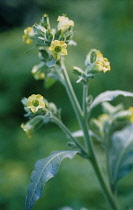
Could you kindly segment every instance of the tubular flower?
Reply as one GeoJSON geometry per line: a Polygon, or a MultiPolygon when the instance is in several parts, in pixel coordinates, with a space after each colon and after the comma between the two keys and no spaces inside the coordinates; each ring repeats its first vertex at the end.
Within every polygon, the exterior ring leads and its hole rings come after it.
{"type": "Polygon", "coordinates": [[[38,68],[38,65],[36,65],[32,68],[32,72],[31,70],[33,77],[37,80],[43,80],[45,77],[45,73],[41,72],[41,69],[38,68]]]}
{"type": "Polygon", "coordinates": [[[35,113],[40,109],[44,108],[45,106],[43,95],[42,97],[40,94],[34,95],[36,94],[33,94],[29,97],[28,98],[26,106],[30,109],[31,109],[32,112],[35,113]]]}
{"type": "Polygon", "coordinates": [[[129,109],[128,109],[131,113],[130,117],[129,118],[130,122],[133,123],[133,107],[129,107],[129,109]]]}
{"type": "Polygon", "coordinates": [[[105,73],[106,72],[111,70],[110,65],[110,63],[107,58],[101,57],[96,61],[94,69],[95,68],[97,68],[97,70],[102,71],[105,73]]]}
{"type": "Polygon", "coordinates": [[[27,123],[27,124],[22,123],[21,125],[21,129],[22,128],[24,132],[26,132],[27,135],[30,139],[32,137],[31,132],[32,134],[32,126],[31,125],[27,123]]]}
{"type": "Polygon", "coordinates": [[[62,32],[66,31],[69,27],[70,26],[74,26],[74,21],[68,19],[70,18],[63,16],[59,16],[57,20],[58,22],[59,20],[58,26],[58,30],[61,30],[62,32]]]}
{"type": "Polygon", "coordinates": [[[67,55],[68,54],[66,49],[67,45],[64,41],[55,40],[51,42],[51,44],[49,48],[50,52],[56,60],[59,60],[62,55],[67,55]]]}
{"type": "Polygon", "coordinates": [[[23,41],[27,44],[31,44],[33,41],[31,38],[34,34],[33,28],[31,27],[29,27],[24,30],[23,41]]]}
{"type": "Polygon", "coordinates": [[[33,118],[26,123],[25,124],[23,123],[21,124],[21,128],[25,131],[28,136],[28,137],[32,137],[32,133],[36,130],[43,125],[44,121],[44,120],[43,116],[37,116],[33,118]]]}
{"type": "Polygon", "coordinates": [[[91,65],[93,65],[91,69],[92,72],[96,72],[97,73],[101,71],[105,72],[104,73],[111,70],[110,65],[110,63],[107,58],[104,58],[102,53],[98,50],[94,49],[91,49],[86,58],[85,63],[86,66],[91,65]]]}

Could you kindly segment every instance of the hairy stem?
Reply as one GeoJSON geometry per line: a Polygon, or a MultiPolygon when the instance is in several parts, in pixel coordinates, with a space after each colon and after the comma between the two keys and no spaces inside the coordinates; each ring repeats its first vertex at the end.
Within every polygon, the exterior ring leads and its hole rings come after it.
{"type": "MultiPolygon", "coordinates": [[[[61,60],[61,67],[63,72],[64,78],[64,85],[66,89],[66,91],[68,95],[74,110],[79,124],[82,129],[82,125],[81,118],[83,118],[84,115],[82,111],[79,103],[76,96],[71,83],[69,77],[67,73],[66,68],[63,62],[63,60],[61,60]]],[[[84,137],[84,141],[88,154],[89,152],[88,148],[89,148],[87,140],[86,142],[84,137]]]]}
{"type": "Polygon", "coordinates": [[[87,107],[87,101],[86,101],[88,94],[88,84],[84,84],[83,87],[83,93],[82,106],[84,117],[86,117],[87,107]]]}
{"type": "Polygon", "coordinates": [[[57,117],[53,116],[52,115],[51,122],[52,122],[56,123],[64,132],[75,144],[80,151],[83,156],[88,157],[88,155],[83,147],[79,142],[80,141],[78,141],[74,138],[69,130],[57,117]]]}
{"type": "Polygon", "coordinates": [[[73,107],[74,110],[78,121],[82,130],[83,130],[84,134],[84,140],[87,151],[90,155],[90,160],[94,169],[95,172],[99,181],[104,195],[109,204],[111,209],[114,210],[119,210],[119,208],[111,191],[109,187],[106,183],[103,176],[97,161],[96,156],[94,151],[94,147],[91,140],[89,136],[87,123],[80,106],[72,86],[69,78],[64,64],[62,60],[61,62],[61,67],[64,75],[65,85],[66,90],[73,107]]]}
{"type": "Polygon", "coordinates": [[[104,177],[103,176],[96,157],[93,144],[89,136],[88,132],[88,128],[86,123],[83,118],[82,122],[84,134],[86,138],[86,139],[88,142],[90,154],[90,160],[93,167],[96,175],[98,179],[103,193],[105,198],[106,198],[107,201],[110,206],[111,209],[114,210],[119,210],[119,208],[114,196],[111,191],[111,190],[105,181],[104,177]]]}

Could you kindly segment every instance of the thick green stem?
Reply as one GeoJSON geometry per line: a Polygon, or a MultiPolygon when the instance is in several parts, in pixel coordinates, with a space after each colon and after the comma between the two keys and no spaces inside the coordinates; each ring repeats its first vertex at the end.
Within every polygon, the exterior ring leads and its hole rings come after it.
{"type": "Polygon", "coordinates": [[[84,117],[86,117],[87,105],[87,101],[86,101],[88,93],[88,84],[84,84],[83,87],[83,96],[82,105],[83,109],[84,117]]]}
{"type": "Polygon", "coordinates": [[[82,121],[82,126],[83,126],[82,128],[87,141],[88,141],[90,156],[91,163],[93,167],[98,179],[101,186],[101,188],[103,192],[104,196],[106,199],[112,210],[119,210],[119,208],[114,196],[113,195],[103,176],[100,168],[98,164],[94,150],[93,144],[89,136],[88,131],[87,125],[85,121],[83,119],[82,121]]]}
{"type": "Polygon", "coordinates": [[[87,123],[80,106],[74,91],[70,81],[65,67],[63,63],[64,62],[61,62],[61,66],[64,76],[65,83],[65,87],[71,102],[76,115],[78,121],[82,130],[83,130],[84,134],[84,140],[86,148],[90,156],[90,160],[94,169],[95,172],[99,181],[104,195],[109,204],[111,209],[114,210],[119,210],[119,208],[111,191],[107,185],[102,174],[97,161],[94,151],[92,142],[89,136],[88,130],[87,123]]]}
{"type": "MultiPolygon", "coordinates": [[[[74,110],[78,121],[81,128],[82,128],[82,126],[81,117],[82,119],[84,115],[82,111],[79,103],[76,96],[72,86],[69,78],[64,64],[62,60],[61,63],[61,67],[63,72],[64,78],[64,85],[66,89],[66,91],[68,95],[74,110]]],[[[84,141],[87,151],[89,154],[89,149],[88,151],[89,146],[87,141],[84,141]]]]}

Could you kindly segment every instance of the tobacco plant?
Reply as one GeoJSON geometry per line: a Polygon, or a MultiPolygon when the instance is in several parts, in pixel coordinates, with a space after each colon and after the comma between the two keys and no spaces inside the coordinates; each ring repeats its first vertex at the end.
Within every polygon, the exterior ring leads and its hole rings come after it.
{"type": "Polygon", "coordinates": [[[119,90],[110,91],[106,91],[93,98],[89,91],[89,84],[90,80],[94,80],[94,77],[111,70],[110,63],[98,49],[90,49],[85,59],[84,69],[73,65],[73,72],[77,80],[76,82],[82,84],[83,90],[81,101],[78,100],[70,80],[65,64],[64,59],[68,52],[67,46],[72,45],[76,46],[76,42],[73,39],[73,34],[74,22],[64,15],[58,17],[57,21],[58,21],[56,29],[51,27],[48,15],[44,14],[41,19],[39,24],[35,24],[31,27],[24,30],[23,40],[27,44],[32,44],[34,48],[38,48],[38,54],[41,62],[32,68],[32,74],[35,80],[44,80],[45,86],[49,87],[55,83],[55,81],[59,81],[66,90],[69,99],[71,103],[81,130],[76,131],[73,133],[67,128],[61,118],[61,111],[54,103],[50,102],[40,94],[33,94],[27,98],[23,98],[22,101],[26,113],[25,115],[28,119],[27,123],[22,123],[21,127],[26,132],[29,137],[44,124],[51,122],[56,124],[63,130],[67,137],[69,147],[67,151],[58,151],[52,152],[49,156],[37,161],[35,164],[34,170],[31,175],[31,182],[28,187],[25,205],[25,210],[32,210],[35,203],[42,195],[43,188],[48,180],[55,176],[61,163],[64,158],[68,158],[72,159],[75,155],[80,155],[80,157],[90,161],[101,187],[102,191],[110,209],[114,210],[118,210],[122,209],[117,198],[118,185],[119,181],[132,171],[133,165],[133,107],[125,109],[123,103],[113,106],[110,102],[120,95],[127,97],[133,97],[133,93],[119,90]],[[98,161],[98,157],[96,152],[94,141],[98,141],[104,151],[106,164],[107,176],[106,178],[98,161]],[[102,112],[96,119],[92,115],[92,110],[101,103],[102,112]]]}

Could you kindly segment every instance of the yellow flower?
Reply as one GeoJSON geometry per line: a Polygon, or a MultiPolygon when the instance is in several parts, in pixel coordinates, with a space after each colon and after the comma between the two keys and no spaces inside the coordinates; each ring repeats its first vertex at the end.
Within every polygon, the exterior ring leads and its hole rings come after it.
{"type": "Polygon", "coordinates": [[[103,71],[104,73],[111,70],[110,65],[110,63],[107,58],[105,58],[101,56],[102,57],[98,58],[95,64],[94,70],[95,69],[96,69],[100,71],[103,71]]]}
{"type": "Polygon", "coordinates": [[[24,123],[21,124],[21,128],[25,131],[28,136],[28,137],[32,137],[32,133],[42,126],[44,122],[44,117],[40,115],[41,116],[37,116],[33,118],[24,124],[24,123]]]}
{"type": "Polygon", "coordinates": [[[70,26],[74,26],[74,21],[68,19],[70,18],[63,16],[59,16],[57,20],[58,22],[59,20],[58,26],[58,30],[61,30],[62,32],[66,31],[69,27],[70,26]]]}
{"type": "Polygon", "coordinates": [[[104,58],[102,53],[98,50],[94,49],[91,49],[86,58],[85,64],[86,66],[88,65],[92,65],[93,63],[93,67],[91,69],[92,72],[97,72],[97,73],[101,71],[105,72],[104,73],[111,70],[110,65],[110,63],[107,58],[104,58]]]}
{"type": "Polygon", "coordinates": [[[131,113],[130,117],[129,118],[130,122],[133,123],[133,107],[129,107],[129,109],[128,109],[131,113]]]}
{"type": "Polygon", "coordinates": [[[62,54],[63,55],[67,55],[68,54],[66,49],[67,45],[64,41],[55,40],[51,42],[51,44],[49,48],[50,52],[56,60],[59,60],[62,54]]]}
{"type": "Polygon", "coordinates": [[[27,44],[31,44],[33,41],[31,38],[34,34],[33,28],[31,27],[29,27],[24,30],[23,41],[27,44]]]}
{"type": "Polygon", "coordinates": [[[28,98],[26,106],[30,109],[31,109],[32,112],[35,113],[40,109],[44,108],[45,106],[43,95],[42,97],[40,94],[34,95],[36,94],[33,94],[29,97],[28,98]]]}
{"type": "Polygon", "coordinates": [[[27,135],[30,139],[32,136],[32,126],[31,125],[27,123],[27,124],[22,123],[21,125],[21,129],[22,128],[24,132],[26,132],[27,135]]]}
{"type": "Polygon", "coordinates": [[[109,121],[109,116],[108,115],[104,113],[105,114],[101,114],[98,118],[98,121],[102,123],[102,125],[105,121],[109,121]]]}
{"type": "Polygon", "coordinates": [[[45,73],[41,72],[41,68],[39,69],[40,66],[39,65],[35,65],[34,67],[33,65],[32,72],[31,70],[33,77],[37,80],[43,80],[45,77],[45,73]]]}

